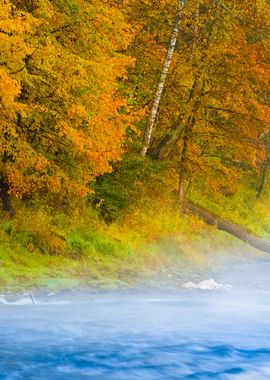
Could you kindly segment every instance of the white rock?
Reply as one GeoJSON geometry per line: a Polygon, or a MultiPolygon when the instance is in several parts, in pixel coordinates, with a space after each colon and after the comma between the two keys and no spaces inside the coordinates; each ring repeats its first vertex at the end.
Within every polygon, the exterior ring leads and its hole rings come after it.
{"type": "Polygon", "coordinates": [[[218,283],[212,279],[208,279],[210,280],[205,280],[201,282],[198,284],[198,288],[204,290],[208,290],[219,289],[223,287],[223,285],[218,283]]]}
{"type": "Polygon", "coordinates": [[[209,280],[205,280],[198,283],[197,284],[192,282],[184,283],[182,286],[182,288],[188,289],[192,289],[211,290],[222,289],[229,290],[233,287],[232,286],[228,284],[220,284],[216,282],[216,281],[212,279],[207,279],[209,280]]]}
{"type": "Polygon", "coordinates": [[[34,303],[32,301],[31,298],[22,298],[15,301],[8,301],[3,297],[0,298],[0,303],[7,305],[29,305],[34,303]]]}
{"type": "Polygon", "coordinates": [[[189,289],[197,289],[198,287],[198,285],[192,282],[187,282],[189,283],[184,283],[182,286],[182,288],[189,289]]]}

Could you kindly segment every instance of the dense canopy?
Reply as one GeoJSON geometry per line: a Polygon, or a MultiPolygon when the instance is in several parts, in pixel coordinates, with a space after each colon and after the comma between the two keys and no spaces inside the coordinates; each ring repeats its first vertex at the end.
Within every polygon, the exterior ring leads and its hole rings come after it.
{"type": "Polygon", "coordinates": [[[0,15],[0,105],[1,109],[0,122],[0,193],[4,209],[11,211],[10,195],[29,200],[34,193],[56,204],[76,198],[80,202],[91,190],[91,183],[99,176],[112,171],[112,165],[130,150],[140,158],[141,148],[150,159],[168,161],[172,172],[179,174],[179,190],[182,198],[187,188],[198,185],[201,180],[208,186],[229,191],[238,184],[238,180],[246,171],[266,169],[268,165],[267,154],[269,150],[270,38],[270,6],[267,0],[246,0],[156,1],[128,0],[124,1],[48,0],[11,1],[1,0],[0,15]]]}

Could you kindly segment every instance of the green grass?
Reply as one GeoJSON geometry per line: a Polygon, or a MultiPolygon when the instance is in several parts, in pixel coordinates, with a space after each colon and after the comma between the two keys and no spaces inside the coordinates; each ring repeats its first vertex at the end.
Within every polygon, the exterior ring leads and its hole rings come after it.
{"type": "MultiPolygon", "coordinates": [[[[160,182],[157,187],[136,198],[130,212],[108,225],[103,222],[92,206],[86,205],[78,210],[72,210],[68,213],[39,206],[27,206],[21,201],[16,201],[16,216],[12,220],[2,213],[0,224],[0,289],[5,290],[16,290],[41,288],[54,289],[76,287],[96,287],[104,289],[116,289],[120,287],[128,287],[145,281],[158,272],[175,265],[187,270],[196,267],[208,267],[222,251],[224,256],[239,245],[244,252],[254,252],[231,236],[206,225],[197,217],[190,215],[180,217],[177,202],[171,191],[160,192],[160,182]]],[[[261,236],[270,237],[269,215],[270,197],[265,195],[257,201],[253,189],[245,186],[236,193],[228,197],[221,194],[210,194],[198,189],[192,191],[192,199],[204,207],[226,218],[244,225],[261,236]]]]}
{"type": "Polygon", "coordinates": [[[224,218],[242,225],[260,236],[270,239],[270,222],[269,224],[270,216],[270,188],[266,189],[263,196],[258,199],[256,197],[256,191],[249,181],[241,185],[237,192],[229,196],[225,196],[218,192],[201,191],[202,189],[195,188],[192,190],[191,199],[196,203],[224,218]]]}

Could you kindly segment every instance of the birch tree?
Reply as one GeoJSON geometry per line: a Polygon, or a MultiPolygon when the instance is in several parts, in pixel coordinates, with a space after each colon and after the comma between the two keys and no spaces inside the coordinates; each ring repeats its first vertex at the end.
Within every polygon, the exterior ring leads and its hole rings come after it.
{"type": "Polygon", "coordinates": [[[182,13],[183,8],[185,4],[185,0],[178,0],[178,4],[177,15],[175,23],[173,29],[170,42],[164,62],[160,78],[155,94],[153,103],[150,114],[150,118],[146,130],[144,140],[143,147],[141,151],[141,156],[144,157],[147,153],[150,144],[157,115],[161,98],[164,88],[166,80],[175,48],[179,31],[179,23],[181,19],[182,13]]]}
{"type": "MultiPolygon", "coordinates": [[[[232,12],[219,1],[211,2],[200,3],[190,2],[181,19],[181,40],[176,52],[171,74],[166,78],[166,91],[158,108],[159,118],[155,133],[155,141],[151,133],[151,119],[149,123],[144,147],[148,155],[155,159],[167,159],[174,167],[179,176],[178,194],[181,206],[184,210],[185,191],[195,187],[199,182],[216,191],[234,191],[245,172],[256,169],[264,157],[264,148],[259,140],[260,135],[269,123],[268,103],[261,100],[262,94],[267,93],[269,86],[268,42],[266,35],[270,19],[259,12],[254,19],[255,5],[250,4],[250,11],[247,6],[236,2],[232,12]],[[147,146],[151,141],[151,147],[147,146]]],[[[262,184],[267,176],[262,175],[262,184]]]]}

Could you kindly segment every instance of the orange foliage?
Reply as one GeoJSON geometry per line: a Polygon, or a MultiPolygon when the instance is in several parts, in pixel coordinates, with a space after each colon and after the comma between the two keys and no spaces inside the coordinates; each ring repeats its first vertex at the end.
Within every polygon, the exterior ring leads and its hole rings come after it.
{"type": "Polygon", "coordinates": [[[135,61],[124,53],[133,37],[131,26],[118,7],[97,1],[73,0],[68,4],[62,0],[54,4],[47,0],[31,4],[17,1],[17,7],[7,0],[0,0],[0,41],[2,50],[0,76],[1,114],[0,125],[1,131],[0,144],[1,166],[0,176],[8,185],[10,194],[21,197],[35,193],[58,193],[65,198],[69,193],[83,198],[89,191],[89,184],[95,177],[111,170],[111,163],[121,157],[123,140],[126,127],[130,121],[126,114],[124,122],[119,112],[119,107],[125,106],[125,100],[117,95],[118,81],[126,78],[128,69],[135,61]]]}

